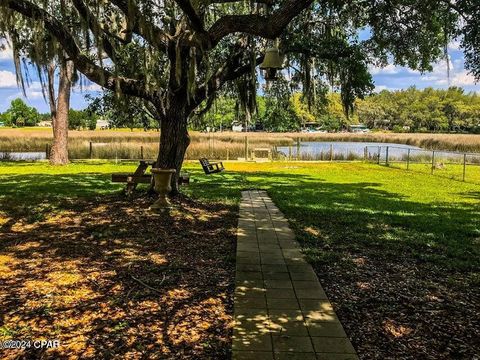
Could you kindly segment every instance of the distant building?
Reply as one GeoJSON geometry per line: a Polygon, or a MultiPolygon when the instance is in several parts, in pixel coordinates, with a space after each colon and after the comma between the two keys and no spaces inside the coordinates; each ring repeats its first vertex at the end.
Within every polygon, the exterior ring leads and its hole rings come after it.
{"type": "Polygon", "coordinates": [[[257,123],[253,125],[249,125],[246,131],[245,126],[246,125],[238,123],[234,123],[232,126],[232,131],[235,132],[259,132],[264,131],[264,129],[263,124],[259,123],[257,123]]]}
{"type": "Polygon", "coordinates": [[[100,119],[96,121],[96,129],[105,130],[110,128],[108,120],[100,119]]]}
{"type": "Polygon", "coordinates": [[[36,125],[39,127],[52,127],[52,121],[41,121],[36,125]]]}
{"type": "Polygon", "coordinates": [[[5,125],[5,123],[4,122],[0,122],[0,127],[4,127],[5,125]]]}
{"type": "Polygon", "coordinates": [[[236,123],[238,124],[233,124],[232,127],[232,131],[235,132],[244,132],[244,128],[243,124],[240,124],[236,123]]]}

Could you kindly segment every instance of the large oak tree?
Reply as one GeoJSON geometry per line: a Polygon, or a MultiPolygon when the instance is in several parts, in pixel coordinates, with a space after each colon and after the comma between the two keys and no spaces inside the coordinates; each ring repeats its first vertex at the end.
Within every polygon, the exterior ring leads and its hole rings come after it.
{"type": "Polygon", "coordinates": [[[33,34],[38,31],[46,31],[58,42],[75,68],[89,79],[120,96],[132,96],[142,99],[161,124],[160,144],[157,167],[180,169],[189,141],[187,123],[192,113],[202,113],[203,108],[210,106],[217,92],[233,81],[247,111],[253,107],[257,78],[255,70],[269,41],[279,37],[281,49],[287,56],[289,69],[293,69],[292,81],[297,80],[309,104],[314,103],[317,84],[325,79],[342,90],[342,102],[349,111],[353,100],[371,89],[371,79],[367,70],[369,64],[383,65],[390,61],[416,69],[428,70],[432,62],[445,56],[445,47],[452,38],[460,37],[467,56],[467,64],[475,75],[480,75],[478,19],[480,10],[476,0],[380,0],[376,1],[300,0],[30,0],[0,0],[0,30],[3,35],[15,33],[19,23],[33,34]],[[363,38],[358,35],[362,31],[370,35],[363,38]]]}

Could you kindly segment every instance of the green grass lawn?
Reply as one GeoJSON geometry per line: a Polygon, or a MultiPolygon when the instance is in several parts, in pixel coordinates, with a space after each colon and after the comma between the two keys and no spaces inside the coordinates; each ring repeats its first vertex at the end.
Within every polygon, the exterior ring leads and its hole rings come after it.
{"type": "MultiPolygon", "coordinates": [[[[265,189],[290,221],[307,256],[314,267],[361,357],[366,358],[422,357],[431,358],[466,358],[480,351],[477,339],[480,335],[478,320],[480,273],[480,186],[422,173],[363,163],[233,163],[226,163],[227,172],[222,175],[205,176],[197,164],[186,164],[185,169],[192,173],[193,183],[183,191],[190,196],[204,202],[230,204],[238,203],[241,189],[254,188],[265,189]]],[[[73,164],[58,169],[45,164],[0,164],[0,204],[16,209],[30,221],[41,219],[44,213],[60,211],[60,202],[79,197],[98,197],[121,190],[122,185],[110,183],[110,173],[134,170],[136,164],[73,164]]],[[[5,210],[0,210],[0,218],[10,216],[5,210]]]]}
{"type": "MultiPolygon", "coordinates": [[[[462,164],[453,164],[449,163],[439,167],[438,164],[434,171],[434,175],[439,177],[443,177],[459,181],[463,181],[463,173],[464,169],[462,164]]],[[[480,164],[468,164],[465,169],[465,181],[470,183],[474,183],[480,186],[480,164]]],[[[425,174],[430,175],[432,167],[431,164],[418,164],[414,163],[409,165],[409,170],[416,172],[425,174]]],[[[395,168],[407,170],[407,166],[405,162],[395,162],[390,164],[390,167],[395,168]]]]}
{"type": "Polygon", "coordinates": [[[459,270],[478,269],[480,222],[480,186],[418,173],[359,163],[330,164],[282,163],[262,165],[241,165],[239,170],[246,171],[245,180],[249,186],[264,188],[296,227],[305,241],[332,245],[351,236],[357,246],[370,246],[395,255],[407,246],[410,253],[419,259],[459,270]]]}
{"type": "MultiPolygon", "coordinates": [[[[480,186],[424,174],[359,163],[322,163],[318,164],[294,163],[255,164],[227,163],[228,171],[222,175],[204,176],[196,164],[188,163],[184,167],[193,174],[193,184],[185,190],[187,194],[198,198],[231,203],[237,202],[242,189],[252,187],[266,189],[274,200],[295,226],[304,240],[333,244],[340,238],[355,236],[355,246],[373,246],[395,256],[396,252],[407,246],[410,253],[419,259],[460,270],[478,269],[478,253],[480,186]],[[325,235],[316,236],[317,232],[325,235]]],[[[110,183],[111,172],[126,172],[135,170],[135,163],[98,162],[94,163],[76,163],[63,167],[54,167],[44,163],[0,163],[0,199],[9,203],[49,206],[53,209],[57,200],[79,197],[89,197],[121,191],[123,185],[110,183]]]]}

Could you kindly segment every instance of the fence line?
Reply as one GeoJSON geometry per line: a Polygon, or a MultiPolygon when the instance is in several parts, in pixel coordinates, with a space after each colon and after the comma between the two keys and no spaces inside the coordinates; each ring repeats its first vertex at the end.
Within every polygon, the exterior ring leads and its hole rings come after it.
{"type": "Polygon", "coordinates": [[[366,146],[364,161],[371,162],[390,167],[404,168],[407,170],[412,170],[424,172],[428,172],[433,175],[437,175],[464,181],[480,182],[480,154],[474,153],[447,151],[416,149],[393,146],[366,146]],[[470,168],[475,168],[475,170],[467,171],[470,168]]]}
{"type": "MultiPolygon", "coordinates": [[[[391,167],[423,172],[469,182],[480,182],[480,153],[475,153],[452,151],[428,150],[407,147],[387,145],[365,146],[363,150],[357,148],[357,152],[347,151],[335,152],[333,144],[313,153],[301,152],[301,141],[285,146],[268,145],[268,147],[250,142],[249,137],[245,136],[242,142],[235,143],[230,147],[219,146],[217,141],[213,138],[204,143],[198,143],[188,149],[186,159],[194,160],[203,157],[208,157],[214,160],[254,160],[259,153],[268,153],[268,161],[309,161],[313,160],[328,161],[342,161],[361,160],[391,167]],[[278,151],[281,146],[283,151],[278,151]]],[[[82,148],[70,149],[70,156],[72,160],[83,160],[90,159],[124,161],[133,161],[156,158],[158,147],[158,143],[97,143],[90,141],[84,143],[82,148]]],[[[50,144],[45,144],[44,150],[35,152],[18,152],[0,151],[0,159],[9,160],[23,160],[48,159],[50,151],[50,144]]]]}

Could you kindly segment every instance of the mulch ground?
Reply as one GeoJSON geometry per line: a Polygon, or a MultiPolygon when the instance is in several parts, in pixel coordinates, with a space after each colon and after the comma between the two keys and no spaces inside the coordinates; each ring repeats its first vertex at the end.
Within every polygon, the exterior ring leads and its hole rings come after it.
{"type": "Polygon", "coordinates": [[[361,359],[468,359],[472,360],[480,359],[480,280],[477,275],[451,271],[420,262],[407,254],[397,254],[395,258],[373,248],[351,251],[346,243],[340,261],[315,264],[315,270],[361,359]]]}
{"type": "Polygon", "coordinates": [[[177,209],[163,215],[154,215],[145,210],[153,201],[145,196],[130,201],[119,195],[61,203],[61,210],[46,215],[24,214],[14,209],[1,209],[11,217],[0,224],[0,339],[36,340],[45,339],[61,341],[58,349],[0,350],[0,359],[29,358],[148,359],[221,359],[230,357],[234,277],[235,236],[237,209],[219,204],[205,204],[186,198],[174,201],[177,209]]]}

